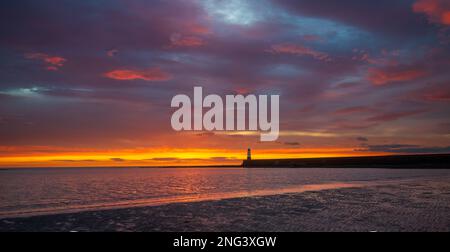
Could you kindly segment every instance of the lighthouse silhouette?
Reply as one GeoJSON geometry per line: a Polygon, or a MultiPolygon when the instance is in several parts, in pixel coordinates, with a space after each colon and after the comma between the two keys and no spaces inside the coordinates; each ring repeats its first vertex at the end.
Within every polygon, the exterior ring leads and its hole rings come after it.
{"type": "Polygon", "coordinates": [[[252,149],[248,148],[247,153],[247,160],[251,160],[251,150],[252,149]]]}

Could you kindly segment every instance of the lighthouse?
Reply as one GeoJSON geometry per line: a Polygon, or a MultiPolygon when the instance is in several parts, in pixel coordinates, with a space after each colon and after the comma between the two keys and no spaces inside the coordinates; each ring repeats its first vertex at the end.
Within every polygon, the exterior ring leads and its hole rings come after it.
{"type": "Polygon", "coordinates": [[[250,161],[251,159],[251,150],[252,149],[248,148],[247,153],[247,160],[250,161]]]}

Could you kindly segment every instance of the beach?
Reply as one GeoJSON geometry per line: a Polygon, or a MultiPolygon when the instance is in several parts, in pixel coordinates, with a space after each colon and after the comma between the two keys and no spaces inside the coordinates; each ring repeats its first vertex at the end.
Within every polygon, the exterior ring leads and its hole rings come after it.
{"type": "Polygon", "coordinates": [[[428,178],[418,178],[378,183],[370,183],[365,186],[279,194],[273,195],[235,198],[183,203],[174,203],[156,206],[133,207],[118,209],[88,211],[27,217],[0,219],[0,231],[90,232],[105,231],[129,232],[134,231],[252,231],[262,232],[307,231],[351,231],[374,232],[407,231],[450,231],[450,176],[428,178]]]}

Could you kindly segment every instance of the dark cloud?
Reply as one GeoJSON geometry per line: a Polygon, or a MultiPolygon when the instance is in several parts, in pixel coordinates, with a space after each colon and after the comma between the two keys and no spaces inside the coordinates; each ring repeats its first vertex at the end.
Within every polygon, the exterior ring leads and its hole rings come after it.
{"type": "Polygon", "coordinates": [[[237,159],[228,157],[219,157],[201,158],[185,158],[181,159],[179,158],[173,157],[157,158],[159,157],[150,159],[151,161],[168,162],[178,162],[195,161],[219,161],[217,162],[224,161],[237,161],[241,159],[237,159]]]}
{"type": "Polygon", "coordinates": [[[285,145],[294,146],[298,146],[301,144],[298,142],[284,142],[285,145]]]}
{"type": "Polygon", "coordinates": [[[427,147],[416,145],[393,144],[389,145],[370,145],[363,149],[359,149],[358,151],[384,152],[412,154],[419,154],[446,153],[450,153],[450,146],[444,147],[427,147]]]}
{"type": "Polygon", "coordinates": [[[426,14],[430,22],[441,24],[445,26],[450,26],[450,3],[446,0],[416,0],[412,7],[413,11],[417,13],[421,13],[426,14]]]}
{"type": "Polygon", "coordinates": [[[157,0],[149,2],[143,1],[112,1],[102,0],[93,2],[71,1],[58,1],[45,0],[37,2],[33,1],[23,1],[19,3],[12,1],[3,1],[0,11],[1,28],[6,38],[1,42],[16,46],[59,48],[63,46],[72,46],[76,48],[82,47],[91,49],[100,47],[104,50],[113,46],[120,46],[124,48],[150,48],[167,44],[168,39],[173,32],[181,29],[183,22],[188,23],[195,21],[195,17],[200,14],[201,9],[187,2],[175,0],[170,2],[157,0]],[[14,25],[9,25],[7,21],[14,21],[14,25]]]}
{"type": "Polygon", "coordinates": [[[55,159],[57,160],[53,160],[51,161],[60,162],[67,162],[71,163],[80,162],[96,162],[99,160],[89,159],[76,160],[66,159],[55,159]]]}
{"type": "Polygon", "coordinates": [[[402,82],[406,82],[418,79],[428,75],[429,73],[421,67],[399,69],[398,67],[393,68],[391,67],[382,69],[376,68],[369,68],[368,73],[367,79],[375,85],[385,85],[391,83],[402,82]]]}
{"type": "Polygon", "coordinates": [[[406,39],[414,37],[425,36],[430,33],[430,25],[418,15],[412,12],[412,7],[414,0],[397,1],[387,0],[374,1],[344,0],[340,1],[334,0],[317,1],[313,0],[282,0],[273,2],[282,6],[293,13],[306,16],[331,20],[362,28],[369,31],[385,35],[399,39],[406,39]]]}
{"type": "Polygon", "coordinates": [[[395,112],[391,112],[379,114],[368,118],[366,120],[370,122],[384,122],[397,120],[402,118],[412,116],[426,112],[425,110],[413,110],[411,111],[395,112]]]}
{"type": "Polygon", "coordinates": [[[196,136],[203,137],[203,136],[208,137],[214,136],[216,134],[213,132],[209,131],[209,132],[207,131],[205,132],[197,133],[196,136]]]}
{"type": "Polygon", "coordinates": [[[335,114],[339,115],[343,115],[357,113],[364,113],[373,112],[374,110],[375,109],[370,107],[364,106],[356,106],[352,107],[348,107],[339,109],[334,112],[335,114]]]}
{"type": "Polygon", "coordinates": [[[211,159],[209,160],[218,161],[228,161],[239,160],[237,159],[226,157],[212,157],[208,159],[211,159]]]}
{"type": "Polygon", "coordinates": [[[175,161],[180,159],[176,158],[169,157],[167,158],[153,158],[149,160],[158,161],[175,161]]]}

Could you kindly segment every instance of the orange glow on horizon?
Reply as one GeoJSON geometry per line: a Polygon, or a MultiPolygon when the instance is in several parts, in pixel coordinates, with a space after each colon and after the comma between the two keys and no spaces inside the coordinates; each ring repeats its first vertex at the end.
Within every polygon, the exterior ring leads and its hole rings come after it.
{"type": "MultiPolygon", "coordinates": [[[[83,150],[73,151],[63,151],[55,153],[47,153],[31,152],[19,154],[11,154],[7,156],[0,156],[0,167],[88,167],[111,166],[117,167],[128,166],[191,166],[214,165],[240,165],[242,161],[246,156],[246,149],[242,150],[208,149],[183,149],[159,148],[157,149],[136,149],[109,151],[83,150]]],[[[304,148],[300,149],[252,149],[252,158],[257,159],[292,158],[338,157],[349,156],[362,156],[389,155],[389,153],[377,152],[359,152],[351,148],[304,148]]]]}

